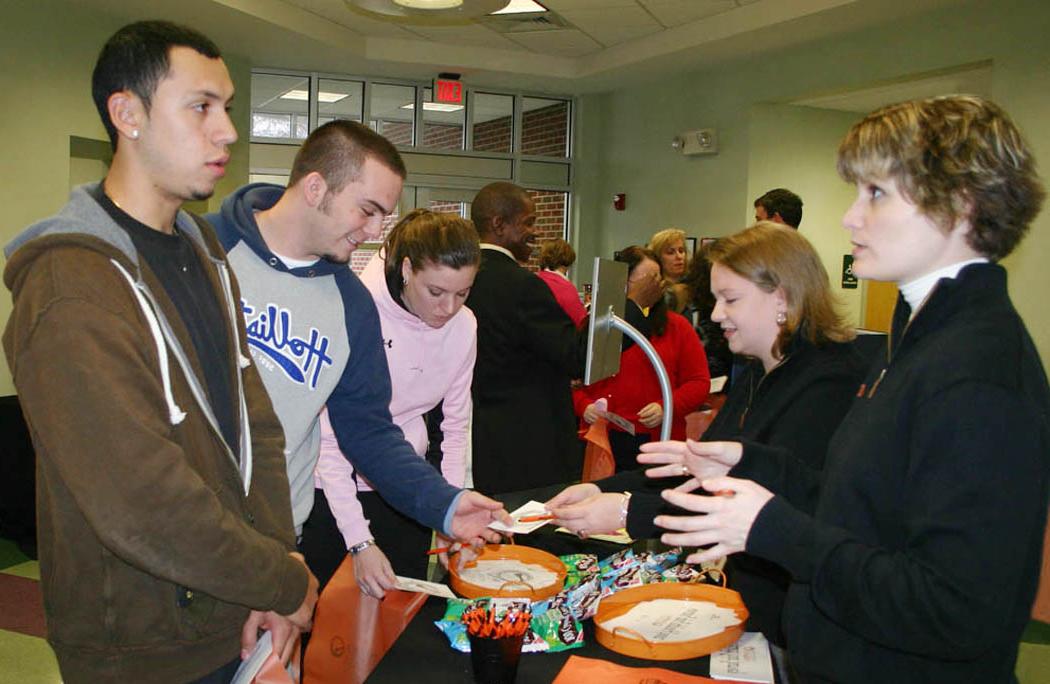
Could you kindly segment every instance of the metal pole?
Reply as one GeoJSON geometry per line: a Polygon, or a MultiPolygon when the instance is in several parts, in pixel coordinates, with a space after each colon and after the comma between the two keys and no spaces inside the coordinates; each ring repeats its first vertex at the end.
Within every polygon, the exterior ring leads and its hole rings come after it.
{"type": "Polygon", "coordinates": [[[671,388],[668,375],[664,366],[655,349],[646,337],[622,318],[611,313],[611,327],[618,329],[629,337],[644,350],[655,370],[660,384],[663,402],[663,420],[661,428],[661,441],[666,441],[670,439],[673,409],[671,388]]]}

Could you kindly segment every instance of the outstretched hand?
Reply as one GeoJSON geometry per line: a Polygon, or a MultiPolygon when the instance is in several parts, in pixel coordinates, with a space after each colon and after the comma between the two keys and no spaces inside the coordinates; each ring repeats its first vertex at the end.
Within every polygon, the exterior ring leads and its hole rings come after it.
{"type": "Polygon", "coordinates": [[[396,587],[396,576],[388,559],[378,545],[374,544],[365,548],[356,554],[353,559],[353,564],[356,581],[361,591],[366,595],[381,599],[385,596],[385,592],[396,587]]]}
{"type": "Polygon", "coordinates": [[[458,500],[451,524],[451,532],[456,539],[463,543],[476,546],[486,542],[497,543],[502,539],[500,533],[487,527],[491,522],[500,521],[511,527],[515,523],[501,503],[474,491],[467,490],[458,500]]]}
{"type": "Polygon", "coordinates": [[[660,477],[691,476],[693,478],[679,487],[685,491],[691,491],[699,486],[700,481],[710,478],[727,476],[732,467],[738,464],[742,456],[743,448],[739,442],[703,442],[687,440],[654,442],[641,445],[641,453],[637,456],[638,463],[658,465],[646,470],[646,476],[656,478],[660,477]]]}
{"type": "Polygon", "coordinates": [[[714,545],[710,548],[687,556],[686,563],[698,563],[710,561],[745,550],[748,537],[757,515],[774,495],[767,489],[749,480],[725,477],[702,480],[702,488],[717,495],[705,496],[673,490],[662,491],[662,497],[670,503],[686,510],[697,512],[702,515],[679,516],[661,515],[654,520],[656,525],[672,531],[661,536],[661,540],[666,544],[696,547],[714,545]]]}
{"type": "Polygon", "coordinates": [[[612,533],[621,529],[625,497],[624,493],[599,493],[580,501],[564,505],[548,507],[552,514],[556,516],[555,523],[583,537],[598,533],[612,533]]]}

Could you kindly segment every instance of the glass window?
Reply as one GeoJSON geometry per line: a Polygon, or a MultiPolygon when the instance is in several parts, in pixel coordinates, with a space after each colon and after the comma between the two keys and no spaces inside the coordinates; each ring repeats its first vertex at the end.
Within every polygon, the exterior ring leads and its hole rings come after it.
{"type": "Polygon", "coordinates": [[[397,146],[413,146],[414,134],[414,121],[415,87],[385,84],[373,84],[371,90],[370,113],[370,126],[397,146]]]}
{"type": "Polygon", "coordinates": [[[422,146],[433,149],[446,150],[464,150],[465,110],[464,105],[457,105],[433,102],[432,87],[423,89],[422,146]]]}
{"type": "Polygon", "coordinates": [[[484,93],[474,93],[472,116],[473,149],[477,151],[508,153],[512,152],[513,128],[513,96],[484,93]]]}
{"type": "Polygon", "coordinates": [[[320,78],[319,82],[318,103],[318,126],[336,119],[344,119],[358,122],[362,121],[364,83],[357,81],[351,81],[320,78]]]}
{"type": "Polygon", "coordinates": [[[557,157],[569,157],[569,102],[565,100],[523,97],[522,102],[523,108],[521,153],[525,155],[535,155],[557,157]]]}
{"type": "Polygon", "coordinates": [[[568,193],[560,191],[530,190],[528,191],[534,202],[537,218],[535,225],[537,234],[536,248],[529,260],[528,267],[532,270],[538,270],[539,264],[538,259],[539,249],[545,241],[558,238],[567,238],[566,226],[568,193]]]}
{"type": "Polygon", "coordinates": [[[305,76],[291,76],[261,73],[253,73],[251,90],[252,128],[251,137],[255,139],[272,140],[304,140],[308,133],[308,114],[309,78],[305,76]]]}
{"type": "Polygon", "coordinates": [[[461,217],[468,218],[468,212],[469,204],[463,201],[448,199],[440,199],[430,198],[428,207],[432,212],[456,214],[461,217]]]}

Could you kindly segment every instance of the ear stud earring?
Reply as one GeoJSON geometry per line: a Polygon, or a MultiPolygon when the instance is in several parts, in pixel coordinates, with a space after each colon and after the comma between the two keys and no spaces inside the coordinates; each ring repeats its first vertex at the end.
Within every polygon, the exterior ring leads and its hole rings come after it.
{"type": "Polygon", "coordinates": [[[781,311],[777,313],[776,319],[776,323],[781,326],[785,324],[787,320],[785,312],[781,311]]]}
{"type": "Polygon", "coordinates": [[[131,138],[137,140],[139,137],[139,130],[134,128],[131,132],[131,138]]]}

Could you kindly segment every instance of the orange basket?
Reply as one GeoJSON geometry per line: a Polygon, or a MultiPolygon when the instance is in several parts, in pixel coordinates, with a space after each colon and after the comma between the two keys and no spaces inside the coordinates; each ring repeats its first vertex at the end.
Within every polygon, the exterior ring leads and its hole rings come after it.
{"type": "Polygon", "coordinates": [[[563,588],[567,572],[565,566],[560,559],[546,552],[534,548],[518,545],[495,545],[486,545],[476,560],[515,560],[527,564],[540,566],[555,573],[557,578],[553,583],[537,588],[525,582],[510,580],[497,589],[480,586],[463,580],[452,562],[450,565],[450,576],[449,583],[452,589],[465,598],[497,597],[504,598],[526,598],[532,601],[537,601],[552,597],[563,588]]]}
{"type": "Polygon", "coordinates": [[[682,660],[707,655],[726,647],[738,640],[742,634],[749,614],[739,594],[732,590],[712,585],[680,583],[658,583],[629,588],[602,599],[594,619],[597,641],[610,650],[633,657],[656,660],[682,660]],[[612,630],[604,629],[602,624],[625,613],[637,604],[656,599],[671,599],[709,602],[721,607],[732,609],[740,619],[740,623],[712,636],[684,641],[649,641],[629,628],[617,627],[612,630]]]}

